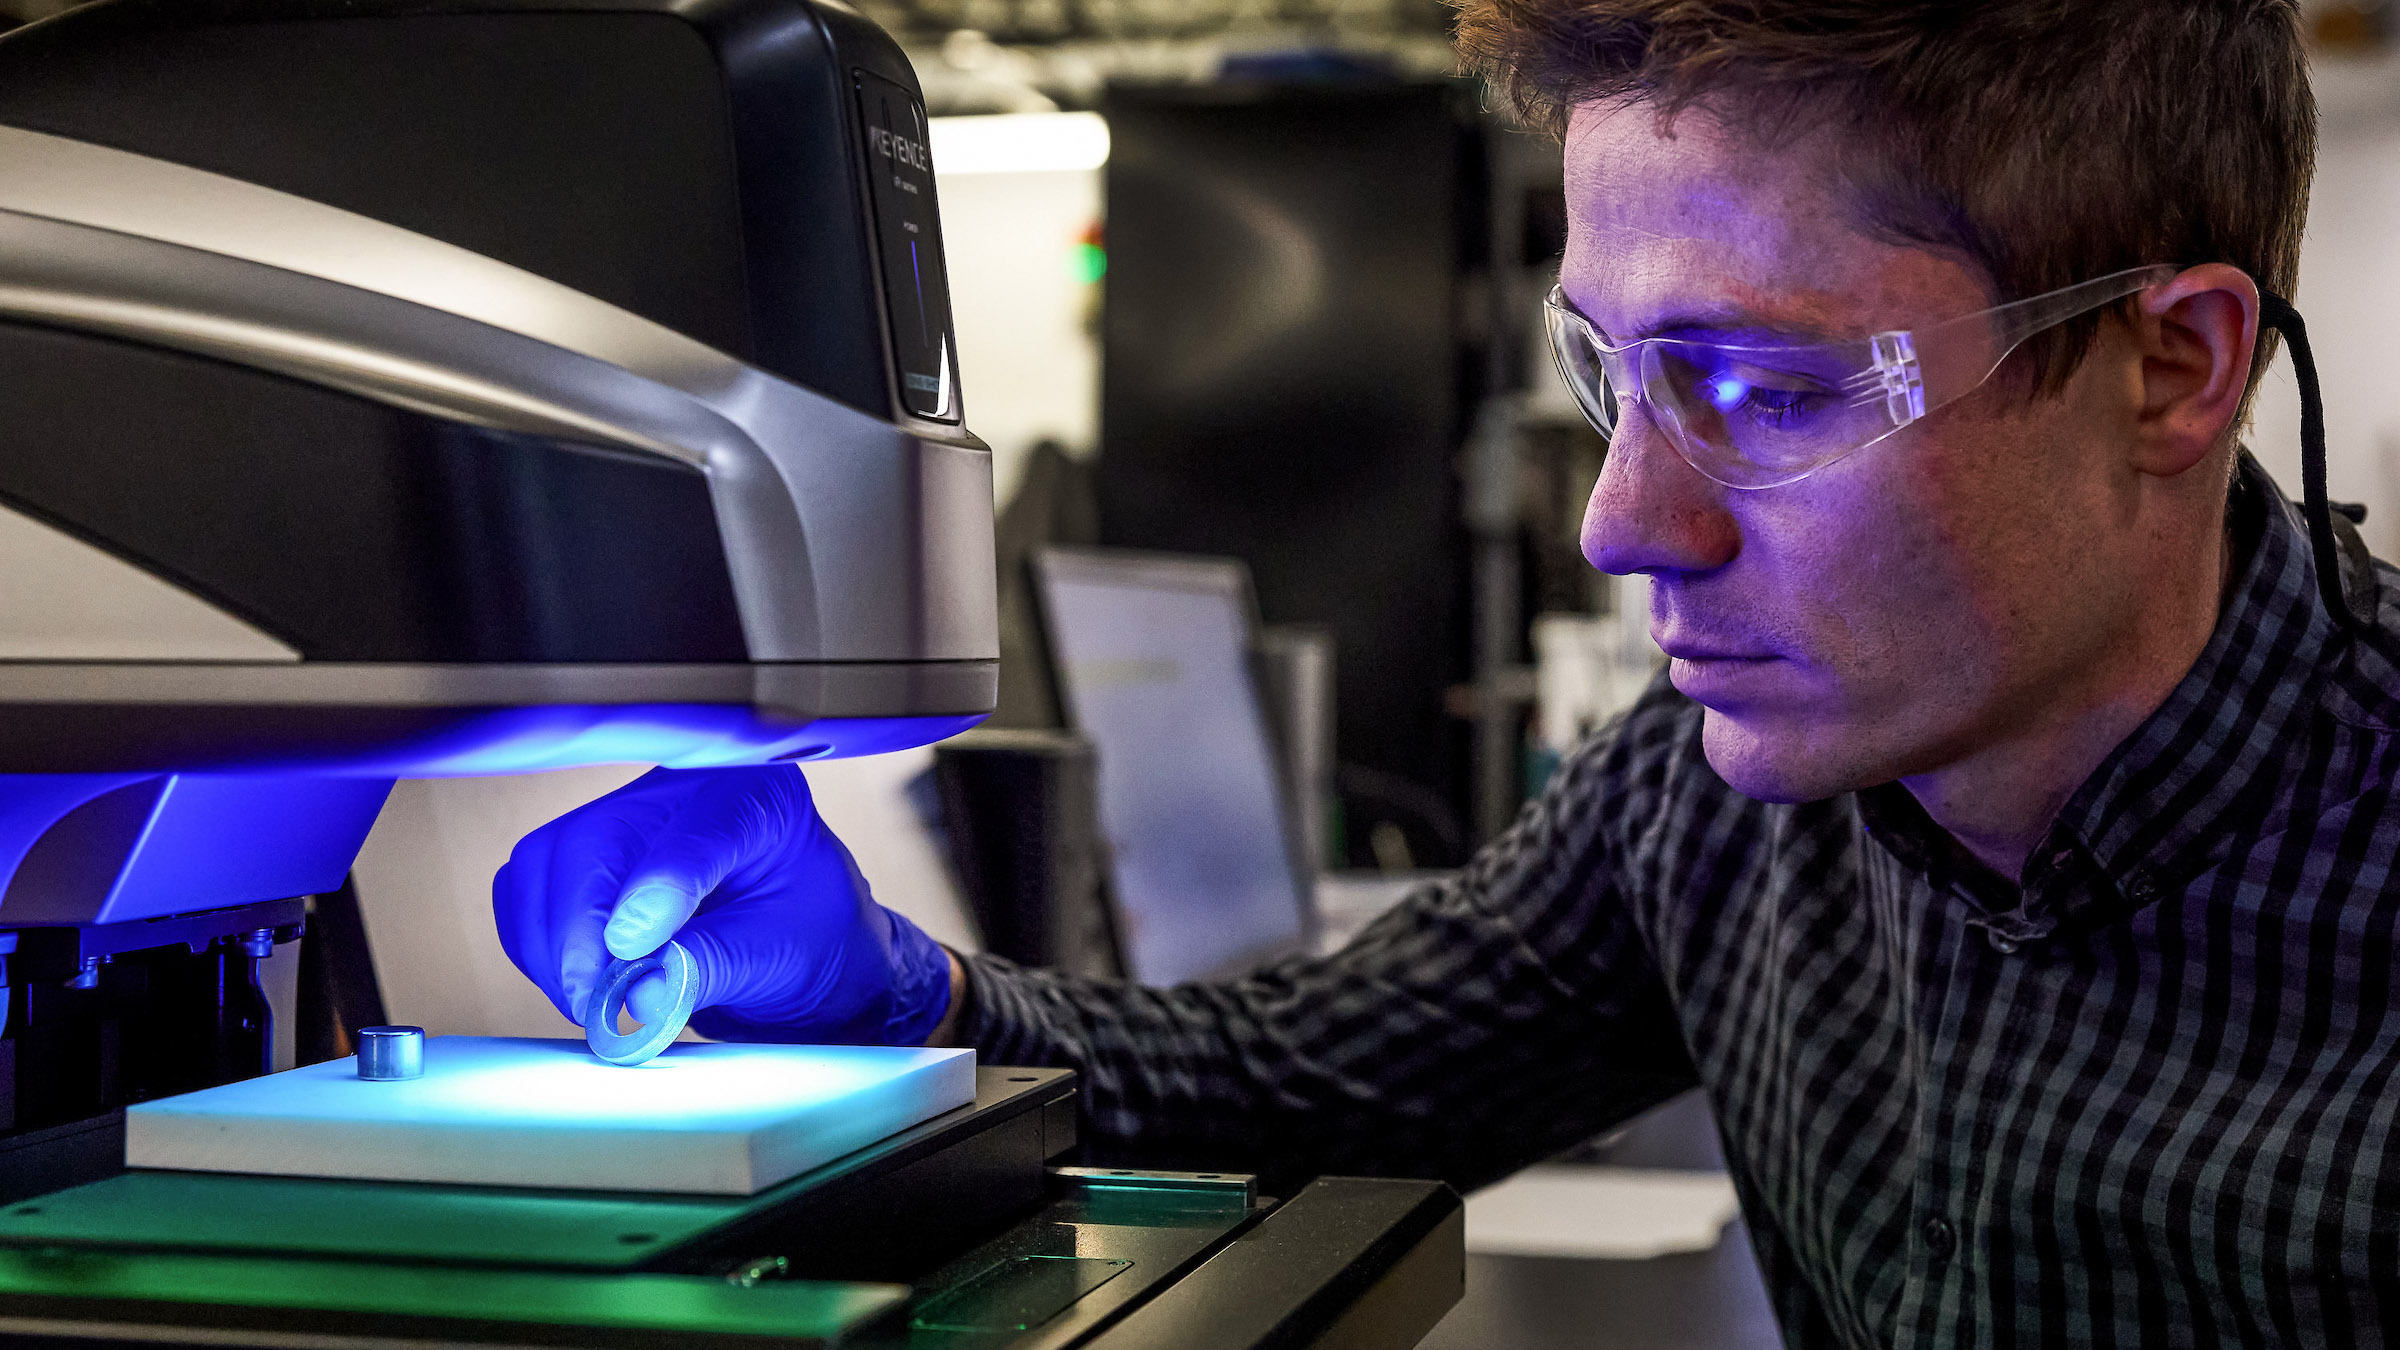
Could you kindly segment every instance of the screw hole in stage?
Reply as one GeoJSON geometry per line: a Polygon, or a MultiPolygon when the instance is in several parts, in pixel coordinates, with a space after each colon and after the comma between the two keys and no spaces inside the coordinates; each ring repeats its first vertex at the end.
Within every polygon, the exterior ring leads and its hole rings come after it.
{"type": "Polygon", "coordinates": [[[35,1205],[21,1206],[13,1212],[19,1216],[29,1216],[42,1214],[43,1210],[41,1206],[35,1205]]]}
{"type": "Polygon", "coordinates": [[[654,1234],[644,1233],[629,1233],[620,1235],[618,1239],[620,1243],[627,1245],[640,1245],[656,1242],[658,1237],[654,1234]]]}
{"type": "Polygon", "coordinates": [[[1037,1081],[1035,1076],[1025,1075],[1027,1076],[1012,1076],[1006,1081],[1019,1083],[1037,1081]]]}

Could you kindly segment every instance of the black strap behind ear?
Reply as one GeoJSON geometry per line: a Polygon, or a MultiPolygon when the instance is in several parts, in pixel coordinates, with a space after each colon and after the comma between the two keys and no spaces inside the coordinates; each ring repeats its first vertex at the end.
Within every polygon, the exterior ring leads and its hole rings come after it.
{"type": "Polygon", "coordinates": [[[2293,306],[2274,294],[2261,291],[2261,321],[2282,334],[2290,350],[2300,394],[2303,504],[2319,592],[2331,616],[2348,631],[2363,631],[2374,623],[2377,607],[2376,583],[2371,560],[2353,525],[2338,534],[2328,494],[2324,420],[2319,380],[2302,318],[2293,306]],[[2350,553],[2356,576],[2346,574],[2341,564],[2344,553],[2350,553]]]}

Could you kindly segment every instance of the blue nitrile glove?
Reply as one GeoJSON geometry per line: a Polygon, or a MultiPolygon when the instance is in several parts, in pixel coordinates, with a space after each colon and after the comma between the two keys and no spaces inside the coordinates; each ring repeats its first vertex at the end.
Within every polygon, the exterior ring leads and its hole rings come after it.
{"type": "MultiPolygon", "coordinates": [[[[639,958],[675,938],[695,960],[698,992],[693,1029],[721,1040],[917,1045],[940,1023],[949,1004],[949,956],[909,921],[875,903],[847,848],[819,821],[803,774],[792,765],[708,770],[657,770],[526,835],[494,879],[494,908],[501,941],[511,960],[578,1024],[611,958],[639,958]]],[[[649,1022],[668,1000],[665,977],[655,974],[634,985],[628,1003],[635,1020],[649,1022]]]]}

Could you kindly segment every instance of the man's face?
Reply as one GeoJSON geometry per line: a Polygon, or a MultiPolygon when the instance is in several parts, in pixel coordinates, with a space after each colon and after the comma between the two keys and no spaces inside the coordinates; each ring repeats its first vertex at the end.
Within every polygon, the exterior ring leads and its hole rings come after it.
{"type": "MultiPolygon", "coordinates": [[[[1807,800],[1950,767],[2088,703],[2140,605],[2140,481],[2123,454],[2141,401],[2140,362],[2119,330],[2104,324],[2101,341],[2062,395],[2034,400],[2006,378],[1794,484],[1749,492],[1722,487],[1686,465],[1638,404],[1626,409],[1584,521],[1584,554],[1600,570],[1651,576],[1652,634],[1670,656],[1673,683],[1704,706],[1707,759],[1734,788],[1766,800],[1807,800]]],[[[1870,238],[1840,198],[1830,147],[1820,139],[1764,150],[1698,112],[1662,129],[1652,108],[1579,109],[1565,141],[1569,239],[1562,279],[1569,300],[1614,342],[1700,326],[1845,338],[1925,325],[1996,303],[1981,271],[1958,257],[1870,238]]]]}

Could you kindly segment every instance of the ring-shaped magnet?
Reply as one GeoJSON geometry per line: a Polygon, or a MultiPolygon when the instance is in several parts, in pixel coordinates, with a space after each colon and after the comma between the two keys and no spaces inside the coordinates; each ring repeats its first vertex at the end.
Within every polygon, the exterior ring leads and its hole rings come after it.
{"type": "Polygon", "coordinates": [[[613,961],[605,973],[602,987],[592,1003],[585,1025],[587,1043],[595,1056],[615,1066],[636,1066],[654,1058],[680,1035],[693,1011],[697,995],[696,969],[688,951],[671,941],[657,951],[641,958],[613,961]],[[663,972],[672,989],[668,1014],[627,1034],[616,1031],[619,1014],[625,1010],[627,997],[636,982],[655,972],[663,972]]]}

